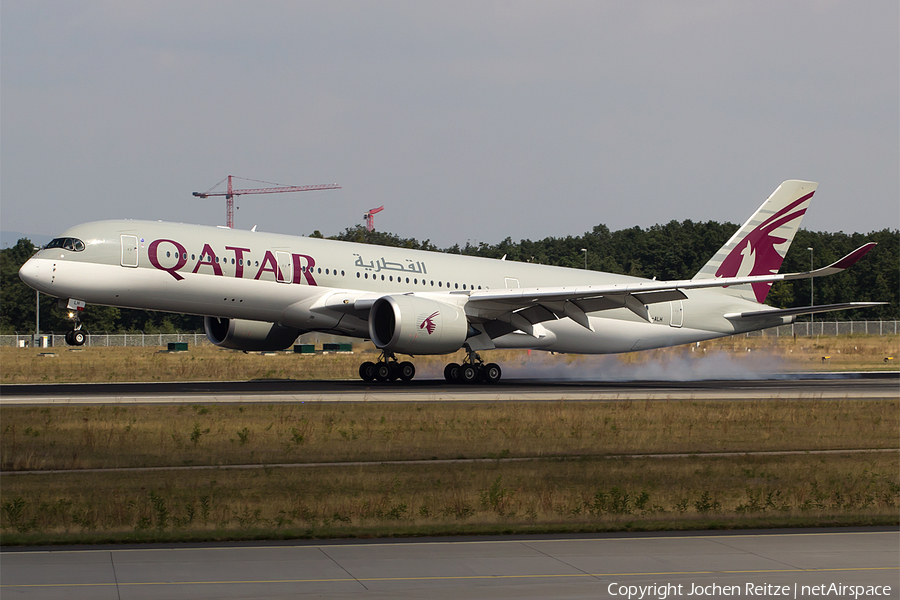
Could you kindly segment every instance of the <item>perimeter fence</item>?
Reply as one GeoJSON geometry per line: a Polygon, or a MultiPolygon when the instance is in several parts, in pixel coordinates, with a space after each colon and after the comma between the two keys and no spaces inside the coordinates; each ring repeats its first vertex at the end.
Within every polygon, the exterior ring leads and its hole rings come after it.
{"type": "MultiPolygon", "coordinates": [[[[166,334],[137,332],[117,333],[110,333],[106,332],[96,333],[87,332],[87,338],[85,346],[94,347],[123,347],[127,346],[136,347],[146,346],[151,347],[164,347],[171,343],[187,343],[192,346],[211,345],[205,333],[186,333],[166,334]]],[[[12,335],[0,335],[0,346],[27,347],[66,347],[65,333],[18,334],[12,335]]]]}
{"type": "MultiPolygon", "coordinates": [[[[742,334],[747,337],[770,336],[774,337],[795,336],[874,335],[894,335],[900,333],[900,320],[886,320],[884,321],[829,321],[799,322],[770,329],[742,334]]],[[[95,333],[87,332],[86,346],[99,347],[118,347],[133,346],[164,347],[171,343],[185,342],[192,346],[211,345],[205,333],[181,333],[169,334],[136,332],[120,333],[95,333]]],[[[0,335],[0,346],[15,347],[66,347],[65,333],[43,333],[37,336],[32,333],[18,333],[14,335],[0,335]]]]}
{"type": "Polygon", "coordinates": [[[886,320],[884,321],[829,321],[797,322],[792,324],[744,334],[749,337],[762,336],[782,337],[787,336],[810,336],[861,335],[893,335],[900,332],[900,321],[894,320],[886,320]]]}

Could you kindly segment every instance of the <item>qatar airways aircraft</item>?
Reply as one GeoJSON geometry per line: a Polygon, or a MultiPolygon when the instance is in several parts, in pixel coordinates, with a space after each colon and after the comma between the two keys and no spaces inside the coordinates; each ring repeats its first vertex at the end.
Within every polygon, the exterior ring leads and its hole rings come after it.
{"type": "Polygon", "coordinates": [[[363,362],[359,372],[364,381],[412,380],[416,369],[410,361],[398,362],[396,355],[449,354],[464,348],[467,354],[462,364],[448,364],[444,372],[447,380],[498,382],[502,369],[494,363],[485,364],[477,352],[498,348],[526,348],[566,353],[619,353],[677,345],[773,327],[792,322],[798,315],[880,304],[867,302],[785,309],[768,307],[763,303],[773,282],[830,275],[853,265],[875,245],[868,243],[828,267],[802,273],[777,274],[817,185],[809,181],[785,181],[691,280],[658,281],[601,272],[215,227],[149,221],[115,220],[86,223],[67,230],[28,260],[19,271],[20,278],[34,289],[59,298],[59,305],[70,310],[75,324],[66,341],[80,346],[86,339],[76,315],[89,304],[203,315],[208,339],[217,346],[246,351],[279,350],[290,346],[300,334],[313,331],[369,339],[383,352],[377,363],[363,362]]]}

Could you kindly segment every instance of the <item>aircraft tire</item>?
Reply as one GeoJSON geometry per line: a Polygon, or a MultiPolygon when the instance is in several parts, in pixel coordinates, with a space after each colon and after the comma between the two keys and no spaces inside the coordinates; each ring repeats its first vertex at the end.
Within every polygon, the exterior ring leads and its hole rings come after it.
{"type": "Polygon", "coordinates": [[[361,364],[359,368],[359,374],[361,379],[368,382],[374,381],[376,377],[375,372],[375,364],[367,361],[361,364]]]}
{"type": "Polygon", "coordinates": [[[458,374],[459,381],[463,383],[473,383],[477,380],[478,372],[474,366],[470,365],[464,365],[460,367],[458,374]]]}
{"type": "Polygon", "coordinates": [[[389,380],[393,381],[400,377],[400,365],[396,362],[388,362],[389,368],[389,380]]]}
{"type": "Polygon", "coordinates": [[[490,384],[496,383],[500,380],[502,373],[500,366],[495,363],[489,363],[482,368],[482,376],[484,381],[490,384]]]}
{"type": "Polygon", "coordinates": [[[416,372],[415,367],[412,363],[408,361],[404,361],[399,364],[398,373],[400,379],[404,381],[410,381],[414,377],[416,372]]]}
{"type": "Polygon", "coordinates": [[[390,366],[386,363],[380,363],[375,366],[375,379],[381,382],[385,382],[391,379],[391,370],[390,366]]]}
{"type": "Polygon", "coordinates": [[[71,332],[73,345],[78,346],[83,346],[86,342],[86,335],[84,331],[80,330],[75,330],[71,332]]]}
{"type": "Polygon", "coordinates": [[[445,380],[453,383],[458,382],[458,374],[461,366],[455,363],[451,363],[445,366],[444,373],[445,380]]]}
{"type": "Polygon", "coordinates": [[[72,333],[73,335],[74,331],[68,331],[65,335],[65,341],[67,345],[74,346],[74,342],[72,338],[72,333]]]}

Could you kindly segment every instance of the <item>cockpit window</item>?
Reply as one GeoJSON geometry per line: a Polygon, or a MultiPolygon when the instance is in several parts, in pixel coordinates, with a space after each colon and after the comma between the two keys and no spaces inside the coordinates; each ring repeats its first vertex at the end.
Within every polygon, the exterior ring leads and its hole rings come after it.
{"type": "Polygon", "coordinates": [[[82,240],[75,238],[55,238],[45,247],[46,249],[61,248],[67,250],[79,252],[85,250],[85,245],[82,240]]]}

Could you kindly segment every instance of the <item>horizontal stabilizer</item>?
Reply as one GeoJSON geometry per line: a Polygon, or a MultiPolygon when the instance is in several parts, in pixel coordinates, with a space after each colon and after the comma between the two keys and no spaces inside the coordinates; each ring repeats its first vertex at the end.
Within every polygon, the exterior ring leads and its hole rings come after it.
{"type": "Polygon", "coordinates": [[[836,304],[793,308],[785,309],[775,309],[737,313],[729,313],[723,316],[727,319],[750,319],[791,316],[829,312],[857,308],[863,308],[886,304],[886,302],[850,302],[836,304]]]}

